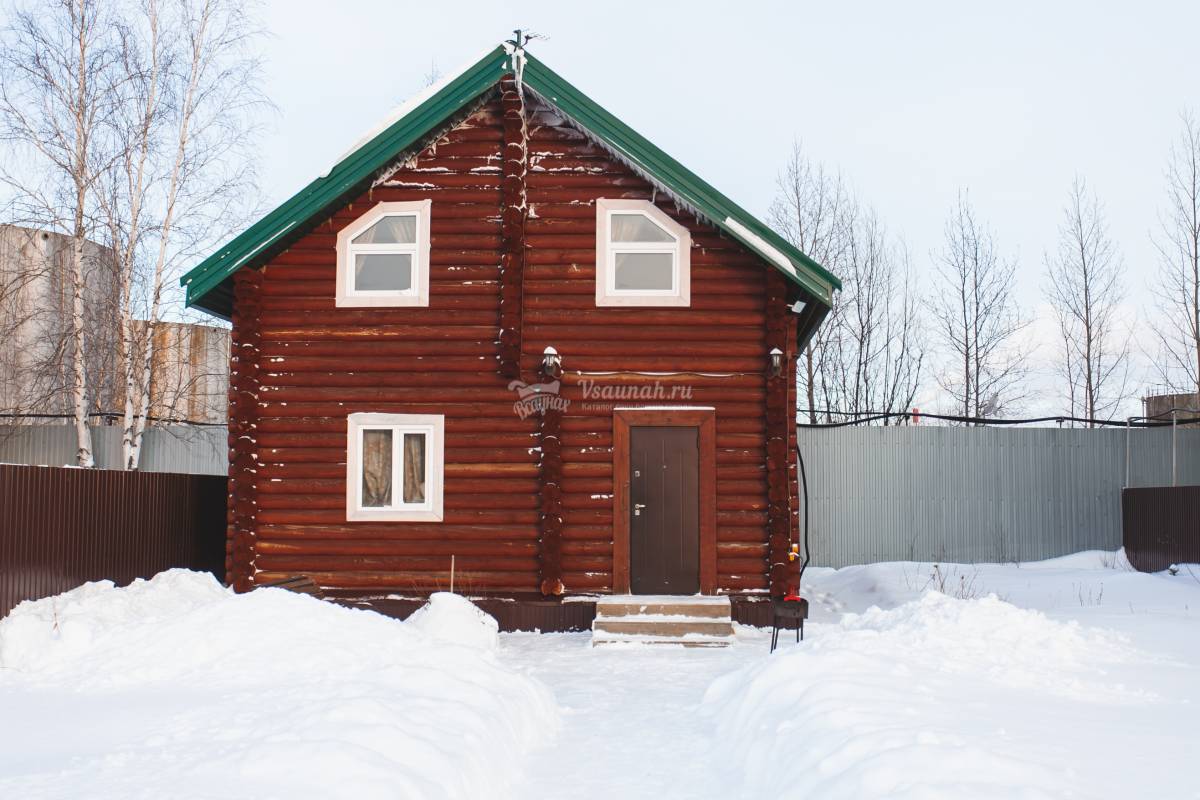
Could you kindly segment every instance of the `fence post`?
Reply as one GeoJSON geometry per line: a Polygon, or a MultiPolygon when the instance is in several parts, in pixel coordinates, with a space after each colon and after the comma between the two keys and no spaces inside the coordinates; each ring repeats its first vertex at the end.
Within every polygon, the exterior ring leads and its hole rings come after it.
{"type": "Polygon", "coordinates": [[[1176,487],[1177,483],[1177,410],[1172,408],[1172,445],[1171,449],[1172,467],[1172,478],[1171,485],[1176,487]]]}
{"type": "Polygon", "coordinates": [[[1125,471],[1124,488],[1129,488],[1130,484],[1131,458],[1130,452],[1131,418],[1127,418],[1125,438],[1125,471]]]}

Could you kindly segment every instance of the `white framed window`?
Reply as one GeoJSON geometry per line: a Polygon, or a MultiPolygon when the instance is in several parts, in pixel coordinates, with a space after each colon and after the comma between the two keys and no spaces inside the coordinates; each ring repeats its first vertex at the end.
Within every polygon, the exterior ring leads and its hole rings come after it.
{"type": "Polygon", "coordinates": [[[596,306],[690,306],[690,232],[650,202],[641,200],[599,199],[596,204],[597,224],[596,306]]]}
{"type": "Polygon", "coordinates": [[[440,415],[423,415],[356,413],[348,415],[347,467],[346,479],[347,521],[439,521],[443,520],[444,417],[440,415]]]}
{"type": "Polygon", "coordinates": [[[407,202],[380,202],[340,232],[337,239],[336,305],[344,307],[428,306],[429,288],[430,214],[431,200],[407,202]]]}

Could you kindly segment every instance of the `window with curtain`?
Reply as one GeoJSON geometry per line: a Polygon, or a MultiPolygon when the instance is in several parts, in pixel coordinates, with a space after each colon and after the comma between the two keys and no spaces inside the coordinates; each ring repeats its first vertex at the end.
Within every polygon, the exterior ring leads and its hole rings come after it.
{"type": "Polygon", "coordinates": [[[430,415],[351,414],[349,420],[349,432],[347,478],[347,519],[441,519],[441,501],[443,416],[430,415]]]}

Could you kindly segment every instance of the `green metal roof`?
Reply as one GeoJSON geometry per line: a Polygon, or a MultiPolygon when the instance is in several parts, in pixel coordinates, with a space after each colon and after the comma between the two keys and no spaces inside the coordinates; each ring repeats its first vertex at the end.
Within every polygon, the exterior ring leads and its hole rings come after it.
{"type": "MultiPolygon", "coordinates": [[[[186,288],[187,303],[228,319],[232,309],[231,276],[240,268],[257,266],[304,230],[306,223],[349,198],[381,170],[493,88],[503,76],[513,72],[512,56],[502,44],[407,110],[402,115],[340,160],[335,166],[203,261],[180,280],[186,288]]],[[[522,75],[524,86],[563,113],[646,178],[659,185],[676,200],[758,254],[826,308],[832,303],[832,292],[842,287],[837,278],[758,220],[594,102],[527,52],[522,75]]]]}

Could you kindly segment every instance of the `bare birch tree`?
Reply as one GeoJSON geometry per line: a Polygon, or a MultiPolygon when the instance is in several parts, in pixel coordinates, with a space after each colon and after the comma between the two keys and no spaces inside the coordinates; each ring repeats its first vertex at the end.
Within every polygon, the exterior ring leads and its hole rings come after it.
{"type": "Polygon", "coordinates": [[[115,163],[103,194],[109,232],[120,266],[124,403],[122,460],[126,469],[136,469],[152,400],[155,363],[170,354],[156,352],[156,327],[164,312],[164,290],[197,246],[236,227],[251,211],[254,196],[252,160],[246,150],[256,126],[252,113],[266,105],[259,91],[259,63],[249,47],[257,31],[235,0],[141,0],[138,15],[127,29],[122,59],[128,79],[121,118],[122,158],[115,163]]]}
{"type": "Polygon", "coordinates": [[[1192,111],[1182,113],[1182,131],[1170,150],[1166,169],[1167,205],[1160,218],[1160,230],[1154,241],[1160,256],[1160,275],[1157,294],[1158,316],[1153,326],[1160,351],[1159,363],[1163,381],[1176,390],[1200,395],[1200,125],[1192,111]]]}
{"type": "Polygon", "coordinates": [[[1023,384],[1027,371],[1025,364],[1028,354],[1019,341],[1019,335],[1030,322],[1021,312],[1012,293],[1015,275],[1015,261],[1004,259],[999,252],[993,235],[975,215],[964,190],[959,195],[944,228],[944,249],[935,257],[938,286],[934,301],[938,337],[947,354],[947,363],[938,378],[940,386],[953,397],[958,412],[965,416],[991,416],[1012,409],[1025,399],[1023,384]]]}
{"type": "Polygon", "coordinates": [[[89,404],[87,312],[84,291],[89,279],[88,246],[95,227],[91,195],[112,154],[108,138],[117,56],[114,35],[116,28],[108,4],[94,0],[56,0],[43,5],[13,10],[9,35],[0,50],[0,138],[32,158],[33,166],[5,164],[0,179],[16,193],[22,221],[69,235],[73,244],[64,282],[71,290],[69,363],[71,403],[77,441],[77,463],[88,468],[94,464],[88,418],[89,404]]]}
{"type": "Polygon", "coordinates": [[[1096,419],[1107,416],[1127,398],[1129,367],[1130,333],[1120,330],[1119,311],[1126,294],[1121,279],[1123,265],[1116,245],[1109,236],[1102,206],[1096,196],[1088,194],[1085,181],[1077,177],[1073,183],[1059,231],[1058,250],[1046,258],[1049,298],[1061,336],[1061,348],[1056,368],[1066,388],[1071,415],[1096,419]]]}
{"type": "Polygon", "coordinates": [[[921,384],[924,359],[923,330],[906,249],[890,235],[873,210],[855,200],[841,176],[809,161],[799,145],[795,145],[778,183],[779,193],[771,209],[772,224],[791,242],[841,278],[844,286],[825,321],[806,349],[799,381],[807,400],[809,422],[818,421],[818,407],[824,409],[826,421],[838,414],[861,415],[871,412],[896,412],[908,410],[921,384]]]}
{"type": "Polygon", "coordinates": [[[174,278],[207,247],[241,225],[256,209],[257,193],[250,150],[265,103],[260,92],[260,64],[253,45],[258,31],[236,0],[55,0],[49,9],[31,6],[14,10],[15,23],[0,53],[0,123],[5,139],[32,158],[13,158],[0,175],[13,196],[13,220],[73,236],[71,335],[68,347],[60,348],[72,366],[70,383],[81,465],[92,465],[88,414],[89,392],[107,414],[123,403],[123,466],[136,469],[153,397],[163,398],[163,388],[154,388],[156,324],[175,308],[174,278]],[[91,329],[106,332],[91,348],[91,329]]]}

